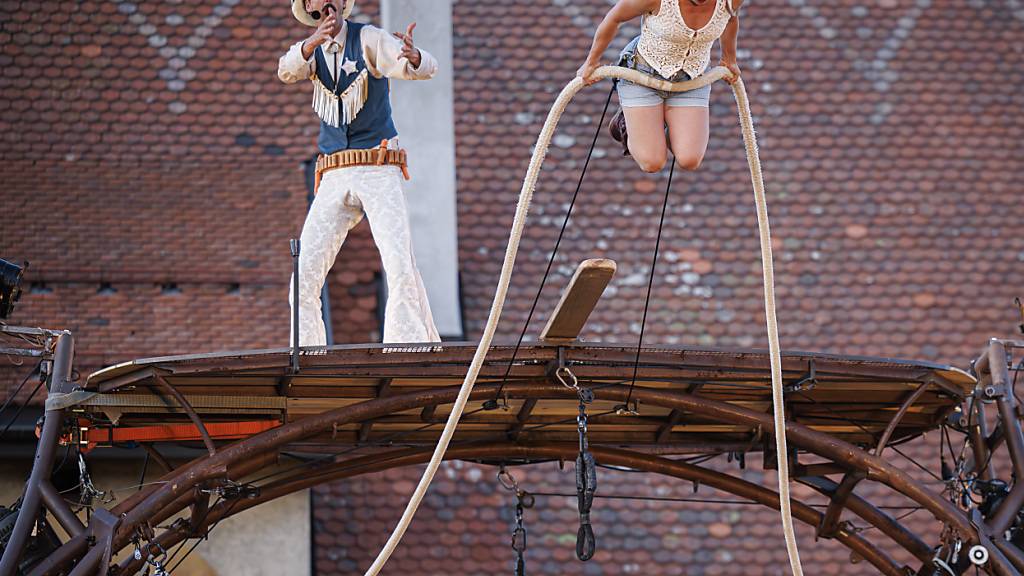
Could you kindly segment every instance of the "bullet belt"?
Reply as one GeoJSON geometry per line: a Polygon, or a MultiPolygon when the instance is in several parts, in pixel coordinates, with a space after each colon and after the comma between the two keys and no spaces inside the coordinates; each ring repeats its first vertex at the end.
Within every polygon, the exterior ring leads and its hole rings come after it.
{"type": "Polygon", "coordinates": [[[317,190],[323,173],[335,169],[356,166],[381,166],[390,165],[399,166],[406,180],[411,179],[408,172],[407,155],[406,150],[392,150],[387,148],[387,141],[383,141],[380,147],[368,149],[358,149],[346,150],[327,155],[322,154],[317,158],[316,169],[316,188],[317,190]]]}

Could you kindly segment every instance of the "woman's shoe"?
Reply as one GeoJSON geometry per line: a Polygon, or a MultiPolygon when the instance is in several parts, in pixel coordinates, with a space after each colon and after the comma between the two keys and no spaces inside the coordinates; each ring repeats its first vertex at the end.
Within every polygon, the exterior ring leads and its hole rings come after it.
{"type": "Polygon", "coordinates": [[[623,156],[629,156],[630,154],[628,147],[628,137],[626,123],[623,111],[620,109],[612,118],[609,124],[609,131],[612,138],[616,141],[621,143],[623,147],[623,156]]]}

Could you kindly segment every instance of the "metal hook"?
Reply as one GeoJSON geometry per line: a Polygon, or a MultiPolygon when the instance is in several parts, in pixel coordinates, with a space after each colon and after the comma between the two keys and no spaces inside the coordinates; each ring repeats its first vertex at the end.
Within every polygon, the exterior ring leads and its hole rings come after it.
{"type": "Polygon", "coordinates": [[[513,475],[508,471],[504,465],[501,465],[497,477],[498,482],[506,489],[518,493],[520,492],[519,486],[513,475]]]}
{"type": "Polygon", "coordinates": [[[564,387],[579,391],[579,387],[578,380],[569,368],[565,366],[559,366],[554,373],[555,377],[564,387]],[[568,382],[566,379],[567,376],[568,382]]]}

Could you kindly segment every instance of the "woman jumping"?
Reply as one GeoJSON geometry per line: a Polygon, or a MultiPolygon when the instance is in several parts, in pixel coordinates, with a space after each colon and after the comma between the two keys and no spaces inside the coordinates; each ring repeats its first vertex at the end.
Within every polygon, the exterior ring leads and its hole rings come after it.
{"type": "MultiPolygon", "coordinates": [[[[600,65],[600,58],[615,36],[620,24],[642,16],[641,33],[627,45],[621,54],[618,64],[672,82],[681,82],[700,76],[709,68],[712,44],[721,37],[721,65],[730,69],[733,74],[732,83],[741,74],[735,60],[739,23],[738,12],[743,0],[619,0],[598,26],[588,58],[577,73],[588,85],[599,81],[593,74],[600,65]]],[[[609,127],[614,139],[623,144],[625,154],[630,154],[644,172],[658,172],[665,166],[669,146],[679,167],[688,170],[696,170],[702,162],[708,142],[710,86],[679,93],[656,90],[621,80],[617,88],[621,109],[613,118],[609,127]],[[665,137],[666,124],[668,128],[668,144],[665,137]]]]}

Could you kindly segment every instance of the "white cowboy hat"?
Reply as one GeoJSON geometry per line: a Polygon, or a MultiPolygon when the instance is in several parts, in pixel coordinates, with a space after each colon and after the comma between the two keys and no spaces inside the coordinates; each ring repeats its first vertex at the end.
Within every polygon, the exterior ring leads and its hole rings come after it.
{"type": "MultiPolygon", "coordinates": [[[[318,27],[320,18],[314,18],[305,8],[305,0],[291,0],[292,12],[295,18],[300,22],[308,26],[314,27],[318,27]]],[[[341,16],[343,20],[349,18],[355,5],[355,0],[340,0],[344,7],[341,16]]],[[[314,13],[319,14],[315,10],[314,13]]]]}

